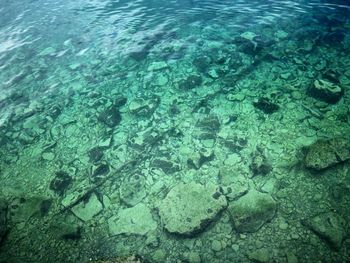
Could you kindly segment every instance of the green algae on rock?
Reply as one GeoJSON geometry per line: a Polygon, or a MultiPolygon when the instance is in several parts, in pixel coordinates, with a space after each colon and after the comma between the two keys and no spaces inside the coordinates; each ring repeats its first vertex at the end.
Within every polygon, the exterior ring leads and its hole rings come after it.
{"type": "Polygon", "coordinates": [[[239,198],[238,200],[230,202],[228,209],[234,225],[235,229],[239,232],[255,232],[259,230],[264,224],[270,221],[274,218],[276,211],[277,205],[274,199],[268,194],[259,192],[259,191],[252,189],[246,194],[239,198]]]}
{"type": "Polygon", "coordinates": [[[342,97],[344,93],[344,89],[338,85],[326,80],[318,79],[320,80],[315,80],[312,86],[310,87],[309,92],[310,95],[315,98],[332,104],[337,103],[342,97]]]}
{"type": "Polygon", "coordinates": [[[320,171],[340,163],[347,161],[350,157],[350,142],[343,138],[334,138],[327,140],[318,140],[314,143],[306,148],[305,165],[308,168],[315,170],[320,171]]]}
{"type": "Polygon", "coordinates": [[[337,250],[341,248],[343,241],[346,236],[346,229],[347,227],[345,219],[336,213],[332,212],[326,212],[314,216],[314,217],[308,219],[302,220],[302,223],[313,231],[317,235],[322,239],[326,241],[331,247],[337,250]]]}
{"type": "Polygon", "coordinates": [[[195,183],[183,184],[185,183],[180,183],[172,188],[164,199],[163,199],[158,207],[160,217],[166,230],[172,233],[189,236],[202,232],[217,216],[227,205],[227,202],[225,197],[217,186],[209,184],[209,185],[203,185],[195,183]]]}
{"type": "Polygon", "coordinates": [[[153,231],[157,228],[157,224],[155,220],[154,220],[152,216],[151,211],[145,204],[139,203],[133,207],[120,210],[116,216],[111,217],[108,221],[109,231],[111,235],[127,234],[128,235],[134,234],[139,235],[146,235],[148,232],[153,231]]]}

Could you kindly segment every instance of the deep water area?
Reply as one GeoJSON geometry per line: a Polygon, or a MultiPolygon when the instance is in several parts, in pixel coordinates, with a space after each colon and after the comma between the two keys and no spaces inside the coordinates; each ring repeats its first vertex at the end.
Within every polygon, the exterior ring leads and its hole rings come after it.
{"type": "Polygon", "coordinates": [[[276,263],[350,262],[350,1],[340,0],[85,0],[68,1],[50,0],[0,0],[0,263],[92,262],[99,263],[243,263],[247,262],[276,263]]]}

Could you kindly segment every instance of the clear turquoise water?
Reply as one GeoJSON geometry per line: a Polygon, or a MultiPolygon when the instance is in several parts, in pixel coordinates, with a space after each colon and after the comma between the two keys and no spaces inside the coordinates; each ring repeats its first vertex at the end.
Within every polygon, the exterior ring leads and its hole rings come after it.
{"type": "Polygon", "coordinates": [[[0,235],[1,239],[0,262],[128,262],[124,258],[134,255],[143,262],[349,262],[350,177],[348,159],[349,124],[350,50],[350,7],[347,1],[214,0],[62,1],[25,0],[21,1],[0,0],[0,235]],[[259,203],[255,191],[273,200],[273,208],[263,202],[253,216],[244,210],[245,221],[258,220],[259,227],[244,231],[240,227],[234,207],[242,202],[246,205],[259,203]],[[313,149],[317,149],[316,160],[326,167],[321,170],[309,163],[313,149]],[[217,212],[211,198],[219,194],[226,202],[217,212]],[[335,148],[315,143],[334,138],[342,140],[335,148]],[[183,184],[190,190],[181,190],[176,202],[169,197],[183,184]],[[316,89],[318,83],[332,88],[332,92],[316,89]],[[211,184],[218,189],[212,197],[209,193],[211,184]],[[194,224],[197,216],[203,223],[194,224]]]}

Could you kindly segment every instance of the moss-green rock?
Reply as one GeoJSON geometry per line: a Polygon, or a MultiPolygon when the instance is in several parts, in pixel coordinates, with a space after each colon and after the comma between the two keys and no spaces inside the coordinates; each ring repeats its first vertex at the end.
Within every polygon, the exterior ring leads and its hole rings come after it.
{"type": "Polygon", "coordinates": [[[313,231],[317,235],[322,239],[326,241],[332,248],[339,249],[341,246],[344,239],[346,235],[346,223],[344,219],[337,214],[332,212],[327,212],[315,216],[309,219],[303,220],[302,223],[313,231]]]}
{"type": "Polygon", "coordinates": [[[141,235],[145,235],[149,232],[154,230],[157,228],[157,224],[154,220],[150,210],[144,203],[140,203],[135,206],[131,208],[124,209],[119,212],[118,215],[111,217],[108,221],[109,230],[112,235],[127,234],[128,235],[132,234],[141,235]]]}
{"type": "Polygon", "coordinates": [[[254,232],[258,230],[267,222],[271,221],[275,215],[276,209],[276,203],[272,197],[268,194],[259,192],[255,190],[250,190],[247,194],[243,196],[236,201],[234,201],[230,204],[228,209],[234,224],[234,226],[238,232],[254,232]]]}
{"type": "Polygon", "coordinates": [[[322,170],[330,167],[350,159],[350,144],[347,140],[340,138],[336,138],[328,140],[319,140],[314,143],[307,148],[307,152],[305,158],[305,163],[306,167],[311,169],[318,170],[322,170]]]}
{"type": "Polygon", "coordinates": [[[185,183],[180,183],[170,190],[170,191],[158,207],[160,216],[165,228],[170,232],[188,236],[203,231],[207,225],[215,219],[219,212],[223,210],[227,205],[226,199],[217,186],[213,185],[203,185],[195,183],[183,184],[185,183]]]}
{"type": "Polygon", "coordinates": [[[269,251],[266,249],[261,249],[248,253],[248,257],[251,261],[261,263],[265,263],[270,262],[270,260],[269,251]]]}

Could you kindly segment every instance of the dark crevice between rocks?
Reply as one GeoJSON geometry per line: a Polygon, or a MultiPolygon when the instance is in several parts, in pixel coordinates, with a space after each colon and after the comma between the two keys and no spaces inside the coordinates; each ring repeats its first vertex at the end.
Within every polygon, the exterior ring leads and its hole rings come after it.
{"type": "Polygon", "coordinates": [[[266,114],[271,114],[276,112],[279,110],[279,106],[271,101],[269,100],[271,99],[266,98],[262,97],[264,98],[259,98],[255,103],[254,101],[253,106],[266,114]]]}

